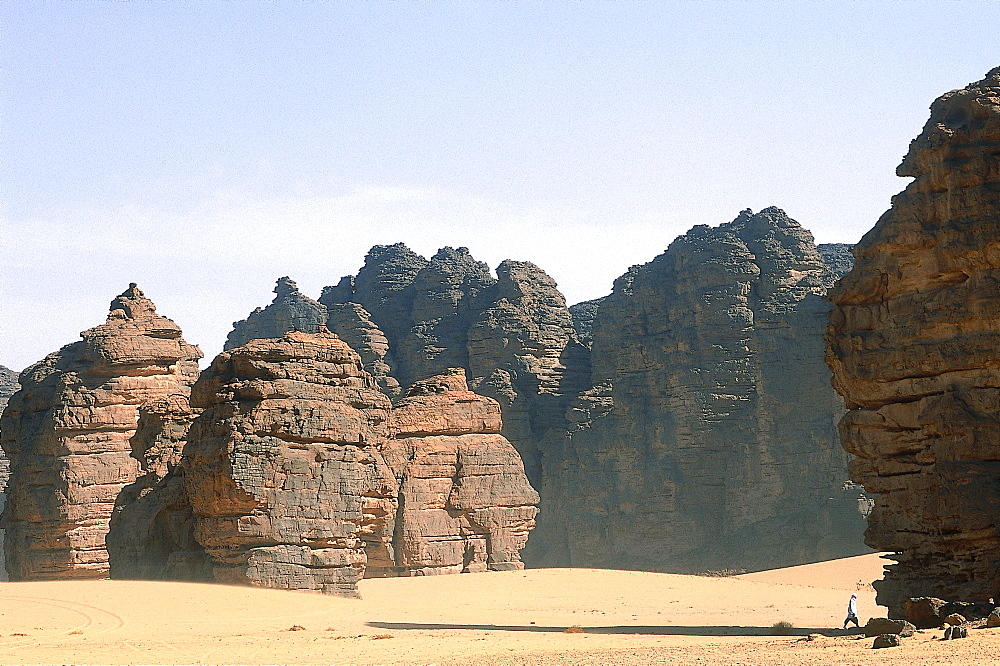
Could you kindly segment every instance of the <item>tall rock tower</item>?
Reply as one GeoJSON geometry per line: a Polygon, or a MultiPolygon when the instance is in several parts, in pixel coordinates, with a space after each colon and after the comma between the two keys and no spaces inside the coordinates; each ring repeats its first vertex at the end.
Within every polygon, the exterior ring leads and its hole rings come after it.
{"type": "Polygon", "coordinates": [[[828,331],[828,357],[836,389],[844,396],[849,411],[839,425],[844,446],[852,455],[851,476],[877,497],[865,539],[875,549],[894,552],[884,580],[876,584],[879,604],[889,607],[891,616],[902,617],[904,601],[913,596],[935,596],[951,601],[980,602],[1000,597],[1000,444],[1000,225],[1000,68],[995,68],[983,80],[941,96],[932,104],[930,118],[897,169],[897,175],[914,178],[855,249],[856,265],[834,291],[828,331]]]}
{"type": "Polygon", "coordinates": [[[11,397],[0,423],[3,450],[12,461],[2,525],[6,528],[5,548],[11,580],[108,577],[109,569],[105,539],[116,498],[123,487],[135,481],[141,472],[130,441],[136,431],[140,409],[152,401],[174,395],[185,401],[198,374],[199,349],[184,342],[180,328],[171,320],[156,314],[155,307],[134,284],[112,301],[107,323],[82,332],[82,340],[64,347],[21,373],[21,389],[11,397]]]}

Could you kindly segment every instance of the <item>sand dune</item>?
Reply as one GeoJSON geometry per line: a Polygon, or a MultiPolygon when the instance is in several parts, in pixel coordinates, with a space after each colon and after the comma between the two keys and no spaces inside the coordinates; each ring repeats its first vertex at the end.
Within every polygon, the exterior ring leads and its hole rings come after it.
{"type": "Polygon", "coordinates": [[[905,641],[903,647],[873,652],[870,639],[851,637],[839,631],[848,597],[857,591],[862,621],[885,612],[874,605],[874,592],[866,583],[880,575],[882,565],[877,554],[727,578],[716,578],[608,570],[544,569],[515,572],[363,581],[361,601],[310,594],[214,585],[136,581],[0,583],[0,663],[212,664],[493,664],[497,665],[560,664],[829,664],[1000,663],[1000,630],[977,630],[965,641],[940,642],[931,639],[941,632],[925,632],[905,641]],[[770,625],[782,620],[794,624],[794,636],[771,636],[770,625]],[[583,632],[566,633],[574,625],[583,632]]]}

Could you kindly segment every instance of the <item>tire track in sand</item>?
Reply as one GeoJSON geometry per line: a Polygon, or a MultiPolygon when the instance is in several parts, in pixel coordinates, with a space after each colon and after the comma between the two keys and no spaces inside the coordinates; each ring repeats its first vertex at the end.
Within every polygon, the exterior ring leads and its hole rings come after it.
{"type": "Polygon", "coordinates": [[[121,616],[96,606],[63,600],[38,597],[10,596],[2,595],[0,601],[14,601],[53,607],[72,612],[82,617],[82,623],[62,630],[38,636],[28,636],[20,640],[0,643],[0,649],[16,649],[41,646],[57,638],[72,640],[79,640],[86,636],[94,636],[114,631],[124,626],[125,622],[121,616]]]}

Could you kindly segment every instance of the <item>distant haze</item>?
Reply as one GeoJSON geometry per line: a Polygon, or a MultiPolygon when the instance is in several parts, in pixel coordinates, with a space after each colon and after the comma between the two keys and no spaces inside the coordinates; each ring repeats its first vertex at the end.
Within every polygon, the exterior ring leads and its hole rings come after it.
{"type": "Polygon", "coordinates": [[[857,242],[907,183],[893,173],[936,96],[980,78],[999,61],[1000,12],[994,2],[557,2],[33,2],[0,2],[0,158],[2,162],[0,363],[19,370],[103,322],[111,299],[134,282],[210,356],[220,350],[233,321],[270,302],[275,279],[288,274],[312,297],[344,275],[356,273],[371,244],[403,242],[428,257],[443,245],[463,246],[494,268],[504,258],[533,261],[554,277],[571,303],[602,296],[631,264],[648,262],[691,225],[730,222],[743,208],[781,207],[824,242],[857,242]]]}

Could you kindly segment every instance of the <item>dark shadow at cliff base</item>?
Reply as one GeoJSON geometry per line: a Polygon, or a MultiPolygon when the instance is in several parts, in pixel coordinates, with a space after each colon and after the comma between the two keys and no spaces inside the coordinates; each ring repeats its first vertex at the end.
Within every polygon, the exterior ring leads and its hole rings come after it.
{"type": "MultiPolygon", "coordinates": [[[[739,626],[700,626],[670,625],[648,626],[617,625],[600,627],[581,627],[582,633],[595,634],[656,635],[717,636],[778,636],[771,627],[739,626]]],[[[563,626],[515,625],[470,624],[416,623],[381,622],[376,621],[365,623],[370,627],[383,629],[406,630],[464,630],[565,633],[568,627],[563,626]]],[[[830,637],[850,635],[857,632],[828,627],[826,628],[792,628],[782,630],[781,636],[806,636],[810,634],[819,634],[830,637]]]]}

